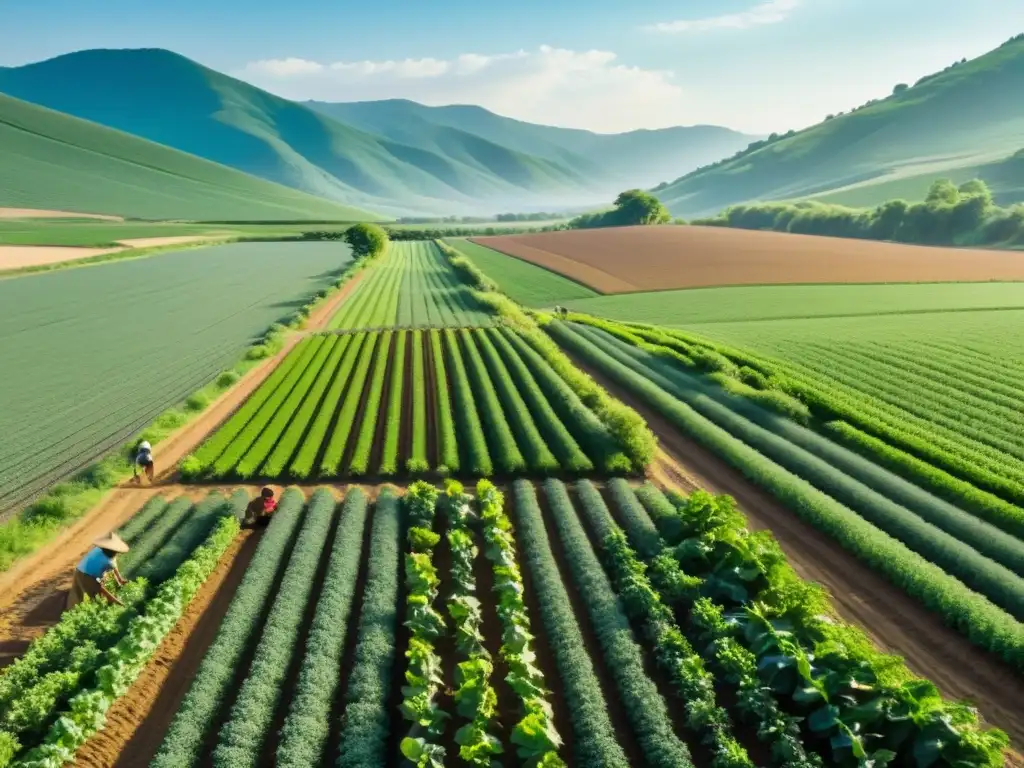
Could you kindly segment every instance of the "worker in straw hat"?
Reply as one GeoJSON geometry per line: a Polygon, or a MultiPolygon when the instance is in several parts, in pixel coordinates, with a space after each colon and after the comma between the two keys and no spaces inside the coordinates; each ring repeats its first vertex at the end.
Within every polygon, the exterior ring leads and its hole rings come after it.
{"type": "Polygon", "coordinates": [[[118,584],[123,585],[126,581],[120,573],[116,560],[117,555],[128,552],[130,548],[117,533],[112,532],[94,541],[94,548],[89,551],[77,565],[72,585],[67,597],[66,610],[72,608],[83,600],[86,595],[95,598],[101,595],[112,602],[122,605],[124,604],[103,585],[103,581],[107,574],[112,572],[118,584]]]}

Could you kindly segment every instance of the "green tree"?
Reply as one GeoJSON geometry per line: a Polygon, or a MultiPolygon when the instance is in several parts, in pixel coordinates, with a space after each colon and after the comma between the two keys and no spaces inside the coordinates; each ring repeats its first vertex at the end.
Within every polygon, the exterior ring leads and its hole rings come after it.
{"type": "Polygon", "coordinates": [[[353,254],[356,258],[369,257],[375,257],[383,253],[387,246],[389,239],[387,232],[379,226],[371,223],[359,223],[345,231],[345,240],[352,250],[353,254]]]}
{"type": "Polygon", "coordinates": [[[929,204],[944,204],[951,205],[956,204],[959,200],[959,191],[955,184],[949,179],[941,179],[936,181],[932,184],[926,197],[925,202],[929,204]]]}
{"type": "Polygon", "coordinates": [[[615,208],[609,215],[618,225],[644,225],[661,224],[672,220],[669,212],[656,196],[642,190],[634,189],[620,193],[614,202],[615,208]]]}

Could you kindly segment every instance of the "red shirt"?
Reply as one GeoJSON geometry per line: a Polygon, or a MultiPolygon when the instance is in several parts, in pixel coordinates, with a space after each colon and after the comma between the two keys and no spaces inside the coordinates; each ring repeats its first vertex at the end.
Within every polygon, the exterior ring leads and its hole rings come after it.
{"type": "Polygon", "coordinates": [[[263,504],[263,508],[264,514],[270,514],[275,511],[277,507],[277,503],[275,499],[271,498],[265,498],[263,504]]]}

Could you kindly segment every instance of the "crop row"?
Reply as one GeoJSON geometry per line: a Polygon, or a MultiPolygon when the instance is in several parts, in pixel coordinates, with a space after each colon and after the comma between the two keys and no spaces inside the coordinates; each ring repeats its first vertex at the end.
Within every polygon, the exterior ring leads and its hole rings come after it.
{"type": "Polygon", "coordinates": [[[542,353],[510,327],[494,328],[367,332],[311,336],[299,343],[261,387],[192,455],[181,461],[181,472],[185,478],[295,478],[413,474],[435,471],[440,474],[462,473],[475,476],[570,473],[634,469],[612,431],[622,423],[602,421],[554,369],[542,353]]]}
{"type": "Polygon", "coordinates": [[[999,655],[1016,668],[1024,668],[1024,625],[1006,610],[1020,615],[1022,578],[914,513],[889,501],[868,486],[730,410],[698,388],[681,387],[652,356],[642,360],[644,352],[596,331],[582,332],[556,322],[549,326],[554,336],[588,362],[656,409],[670,422],[729,462],[756,484],[769,491],[809,523],[836,539],[839,543],[979,645],[999,655]],[[826,488],[854,503],[855,510],[822,491],[826,488]]]}
{"type": "Polygon", "coordinates": [[[372,266],[353,294],[332,320],[329,327],[336,330],[380,329],[387,327],[416,328],[475,327],[493,324],[493,316],[477,302],[470,289],[448,263],[434,243],[424,241],[392,242],[386,255],[372,266]]]}
{"type": "MultiPolygon", "coordinates": [[[[105,725],[107,709],[128,689],[211,573],[239,530],[238,516],[247,499],[240,493],[228,503],[215,494],[200,505],[206,513],[184,522],[178,540],[172,538],[160,572],[176,564],[161,582],[130,581],[122,587],[110,586],[123,605],[88,599],[65,613],[59,623],[31,645],[23,657],[5,669],[0,684],[4,700],[3,728],[0,732],[0,764],[37,768],[54,768],[72,761],[79,747],[105,725]],[[196,546],[182,553],[181,544],[195,540],[196,546]]],[[[146,540],[141,531],[135,540],[146,540]]]]}

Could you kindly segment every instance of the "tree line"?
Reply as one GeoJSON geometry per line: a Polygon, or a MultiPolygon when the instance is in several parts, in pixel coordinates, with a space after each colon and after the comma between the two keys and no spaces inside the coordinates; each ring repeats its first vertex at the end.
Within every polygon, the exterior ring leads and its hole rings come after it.
{"type": "Polygon", "coordinates": [[[932,183],[924,202],[912,203],[901,199],[891,200],[869,209],[860,209],[814,201],[738,204],[709,219],[697,220],[694,224],[817,235],[932,245],[987,246],[1005,246],[1024,245],[1024,205],[1001,207],[995,204],[989,187],[982,180],[970,180],[958,186],[947,178],[932,183]]]}

